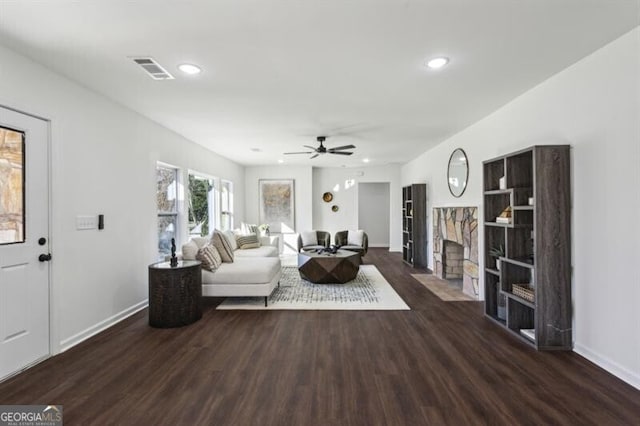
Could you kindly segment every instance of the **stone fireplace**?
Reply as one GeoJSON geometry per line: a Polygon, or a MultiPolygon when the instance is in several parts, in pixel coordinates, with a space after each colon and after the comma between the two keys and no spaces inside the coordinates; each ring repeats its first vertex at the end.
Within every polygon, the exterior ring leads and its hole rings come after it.
{"type": "Polygon", "coordinates": [[[434,275],[442,279],[462,279],[462,291],[471,297],[479,298],[478,248],[478,234],[477,207],[446,207],[446,208],[433,208],[433,237],[434,275]]]}

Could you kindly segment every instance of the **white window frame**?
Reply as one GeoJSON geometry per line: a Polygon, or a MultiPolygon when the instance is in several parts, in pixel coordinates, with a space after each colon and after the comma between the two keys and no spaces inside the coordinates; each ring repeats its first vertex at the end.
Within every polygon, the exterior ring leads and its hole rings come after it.
{"type": "Polygon", "coordinates": [[[220,179],[220,185],[221,183],[219,194],[220,192],[220,210],[219,214],[221,230],[224,223],[223,215],[229,216],[229,230],[234,229],[234,203],[233,186],[233,182],[225,179],[220,179]],[[226,185],[228,188],[228,195],[227,206],[224,206],[224,189],[226,185]]]}
{"type": "MultiPolygon", "coordinates": [[[[160,253],[159,248],[158,220],[162,217],[175,217],[175,222],[176,228],[174,232],[176,245],[178,248],[182,243],[183,236],[182,235],[184,211],[184,196],[182,171],[179,167],[166,163],[158,161],[155,168],[155,176],[157,180],[157,172],[159,168],[170,169],[174,171],[176,180],[175,199],[175,208],[173,212],[162,212],[157,210],[157,204],[156,207],[156,239],[157,255],[159,260],[164,260],[164,255],[160,253]]],[[[157,184],[156,186],[156,195],[157,193],[157,184]]]]}
{"type": "Polygon", "coordinates": [[[191,238],[191,230],[189,229],[188,202],[191,197],[188,184],[190,176],[194,176],[200,179],[206,179],[212,181],[213,186],[213,190],[209,197],[208,214],[210,223],[209,224],[209,236],[213,231],[215,229],[219,229],[220,225],[220,215],[219,215],[221,199],[220,192],[220,178],[204,173],[189,169],[187,173],[186,187],[187,189],[187,198],[185,200],[186,205],[185,210],[187,212],[186,216],[186,227],[187,233],[191,238]]]}

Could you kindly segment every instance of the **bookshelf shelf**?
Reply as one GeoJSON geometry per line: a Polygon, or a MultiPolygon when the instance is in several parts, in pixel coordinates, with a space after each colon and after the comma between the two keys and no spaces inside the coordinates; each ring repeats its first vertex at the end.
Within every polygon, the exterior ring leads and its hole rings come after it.
{"type": "Polygon", "coordinates": [[[426,184],[413,184],[402,188],[403,204],[403,261],[411,266],[425,268],[427,267],[426,216],[426,184]]]}
{"type": "Polygon", "coordinates": [[[540,350],[549,349],[563,349],[568,350],[572,349],[571,293],[570,155],[569,146],[549,146],[532,147],[483,162],[483,186],[485,246],[485,315],[528,344],[540,350]],[[516,295],[512,291],[514,284],[527,284],[535,290],[533,302],[516,295]],[[507,207],[511,207],[511,223],[498,223],[494,221],[507,207]],[[500,268],[494,267],[496,260],[489,252],[501,247],[503,254],[497,259],[500,268]],[[499,307],[506,306],[506,318],[499,318],[499,307]],[[502,177],[506,179],[507,189],[499,189],[499,182],[502,177]]]}

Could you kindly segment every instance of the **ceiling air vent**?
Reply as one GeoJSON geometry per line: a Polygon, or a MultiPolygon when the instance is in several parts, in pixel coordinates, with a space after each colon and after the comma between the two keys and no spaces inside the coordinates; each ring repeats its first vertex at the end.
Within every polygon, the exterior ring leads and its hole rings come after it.
{"type": "Polygon", "coordinates": [[[157,80],[165,80],[174,79],[174,77],[160,65],[151,57],[135,57],[137,58],[132,58],[134,62],[143,68],[152,79],[157,80]]]}

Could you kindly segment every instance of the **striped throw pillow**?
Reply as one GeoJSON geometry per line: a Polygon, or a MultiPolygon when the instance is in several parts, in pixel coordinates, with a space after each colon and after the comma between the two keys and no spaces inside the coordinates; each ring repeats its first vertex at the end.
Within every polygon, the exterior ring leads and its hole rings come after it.
{"type": "Polygon", "coordinates": [[[240,249],[245,249],[256,248],[260,247],[260,244],[258,238],[256,234],[248,234],[250,235],[239,236],[236,240],[238,245],[240,249]]]}
{"type": "Polygon", "coordinates": [[[241,227],[241,231],[243,235],[256,234],[257,234],[258,230],[258,225],[254,224],[252,224],[242,223],[241,227]]]}
{"type": "Polygon", "coordinates": [[[233,263],[234,259],[234,255],[232,247],[230,242],[226,236],[219,230],[214,230],[211,240],[211,244],[217,249],[222,259],[222,262],[229,263],[233,263]]]}
{"type": "Polygon", "coordinates": [[[202,264],[202,268],[212,271],[216,271],[222,263],[222,259],[216,247],[210,244],[207,244],[200,249],[199,249],[195,259],[199,260],[202,264]]]}

